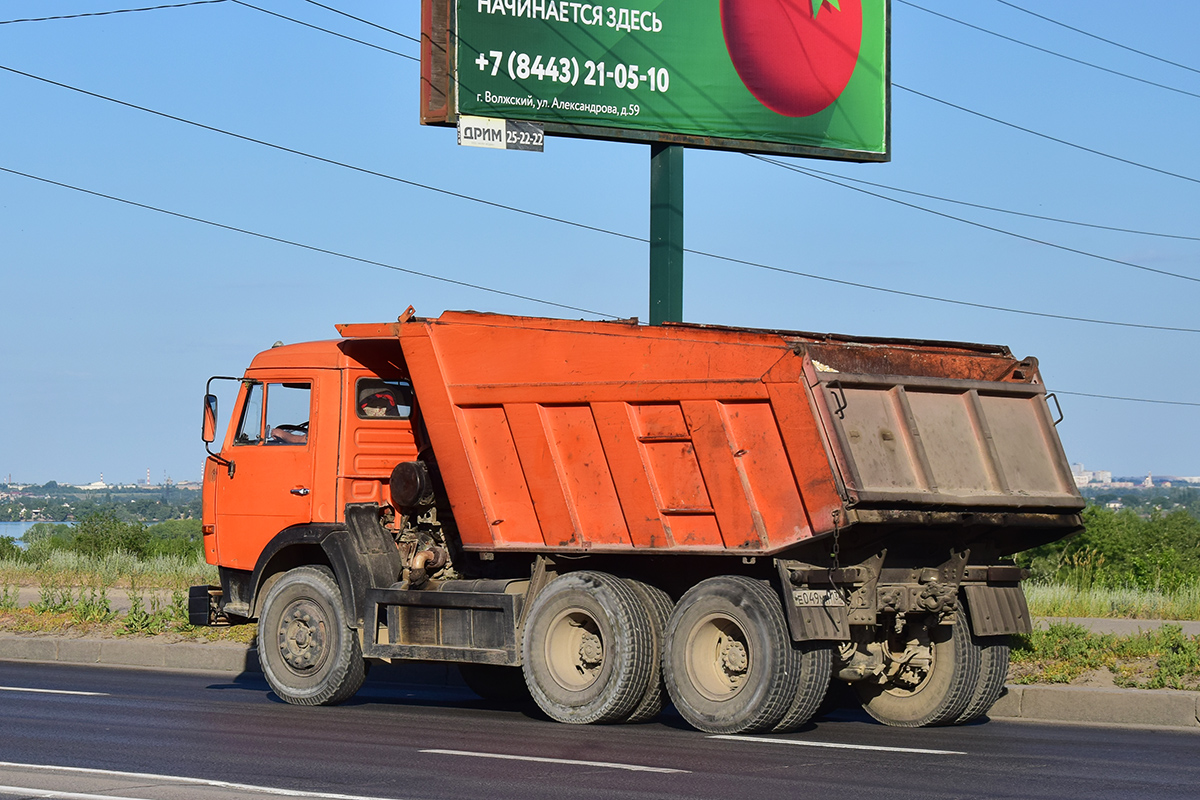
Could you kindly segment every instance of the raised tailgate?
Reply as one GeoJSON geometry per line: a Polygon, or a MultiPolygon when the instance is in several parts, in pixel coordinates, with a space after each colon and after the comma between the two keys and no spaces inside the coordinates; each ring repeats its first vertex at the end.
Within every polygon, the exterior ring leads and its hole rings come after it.
{"type": "Polygon", "coordinates": [[[818,376],[826,403],[822,413],[848,496],[861,507],[975,508],[1076,509],[1083,507],[1047,406],[1044,387],[1037,384],[837,373],[822,373],[818,376]]]}

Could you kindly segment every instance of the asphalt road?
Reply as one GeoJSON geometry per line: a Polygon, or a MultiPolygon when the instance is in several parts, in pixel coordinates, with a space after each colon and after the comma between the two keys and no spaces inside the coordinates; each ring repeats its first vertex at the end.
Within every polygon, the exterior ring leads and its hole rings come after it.
{"type": "Polygon", "coordinates": [[[152,800],[290,797],[393,798],[407,800],[553,798],[714,798],[875,797],[1116,798],[1121,797],[1194,798],[1200,795],[1200,732],[999,722],[944,729],[889,729],[856,712],[842,711],[785,737],[714,738],[692,730],[670,714],[647,725],[611,727],[569,726],[546,722],[533,708],[488,704],[463,691],[370,682],[350,704],[334,708],[300,708],[281,703],[258,677],[0,661],[0,798],[136,798],[152,800]]]}

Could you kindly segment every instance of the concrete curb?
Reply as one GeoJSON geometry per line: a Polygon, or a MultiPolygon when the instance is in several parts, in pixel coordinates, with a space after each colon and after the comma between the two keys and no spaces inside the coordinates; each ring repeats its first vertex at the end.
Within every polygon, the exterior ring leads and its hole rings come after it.
{"type": "Polygon", "coordinates": [[[26,660],[65,663],[148,667],[241,673],[260,671],[256,650],[242,645],[177,642],[161,642],[150,639],[88,639],[0,634],[0,660],[26,660]]]}
{"type": "Polygon", "coordinates": [[[1200,692],[1161,689],[1153,690],[1051,685],[1016,685],[1008,684],[1005,693],[988,714],[990,718],[1132,725],[1142,725],[1200,729],[1200,692]]]}
{"type": "MultiPolygon", "coordinates": [[[[1049,685],[1010,685],[989,713],[990,718],[1094,724],[1098,723],[1200,729],[1200,692],[1103,688],[1049,685]]],[[[223,643],[162,642],[145,639],[90,639],[0,634],[0,659],[240,673],[261,672],[255,648],[223,643]]],[[[460,688],[464,687],[454,666],[443,664],[398,664],[372,671],[372,676],[406,683],[460,688]]]]}

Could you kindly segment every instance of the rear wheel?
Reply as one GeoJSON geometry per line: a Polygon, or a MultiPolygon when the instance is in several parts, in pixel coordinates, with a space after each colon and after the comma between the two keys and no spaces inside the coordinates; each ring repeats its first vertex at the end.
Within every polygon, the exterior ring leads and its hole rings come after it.
{"type": "Polygon", "coordinates": [[[972,642],[979,652],[981,666],[978,680],[968,705],[955,721],[956,725],[973,721],[983,717],[1003,694],[1009,666],[1010,650],[1010,640],[1008,636],[979,637],[972,635],[972,642]]]}
{"type": "Polygon", "coordinates": [[[581,571],[560,576],[547,585],[532,602],[522,642],[523,670],[530,693],[544,713],[557,721],[571,723],[603,723],[625,719],[641,700],[652,675],[653,641],[650,619],[634,591],[619,579],[601,572],[581,571]]]}
{"type": "Polygon", "coordinates": [[[798,729],[814,717],[823,707],[832,679],[833,651],[835,644],[827,642],[807,642],[800,646],[793,645],[799,654],[800,672],[800,686],[783,720],[774,727],[773,732],[790,732],[798,729]]]}
{"type": "Polygon", "coordinates": [[[861,681],[853,684],[866,711],[883,724],[901,727],[922,727],[952,724],[959,720],[971,701],[979,682],[980,666],[980,650],[972,641],[965,619],[961,614],[952,625],[938,625],[936,619],[927,615],[910,619],[898,634],[884,626],[883,650],[885,669],[878,682],[861,681]]]}
{"type": "Polygon", "coordinates": [[[365,665],[356,631],[350,628],[339,589],[332,573],[325,567],[304,566],[288,571],[273,585],[264,600],[258,626],[259,655],[264,674],[273,691],[286,702],[299,705],[334,705],[353,697],[365,679],[365,665]]]}
{"type": "Polygon", "coordinates": [[[801,653],[792,646],[779,597],[767,583],[742,576],[721,576],[698,583],[681,598],[669,620],[664,659],[664,678],[672,701],[685,720],[702,731],[721,734],[769,731],[782,722],[795,701],[801,685],[801,653]]]}
{"type": "Polygon", "coordinates": [[[662,710],[666,701],[666,690],[662,675],[662,662],[664,641],[667,626],[674,604],[669,595],[657,587],[631,579],[626,581],[638,597],[646,611],[651,623],[651,631],[653,635],[651,673],[647,687],[641,699],[625,721],[632,723],[642,722],[655,718],[662,710]]]}

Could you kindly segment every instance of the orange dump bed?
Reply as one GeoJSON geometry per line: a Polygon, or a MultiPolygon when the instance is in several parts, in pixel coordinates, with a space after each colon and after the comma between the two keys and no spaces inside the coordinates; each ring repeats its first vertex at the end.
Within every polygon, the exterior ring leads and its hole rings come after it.
{"type": "Polygon", "coordinates": [[[855,339],[797,333],[675,325],[660,327],[449,312],[436,319],[409,318],[390,326],[345,326],[344,335],[397,334],[465,548],[472,550],[739,552],[748,555],[778,553],[807,539],[855,524],[873,510],[876,522],[913,509],[1030,510],[1067,515],[1082,507],[1050,416],[1035,361],[1015,360],[1006,348],[979,345],[855,339]]]}

